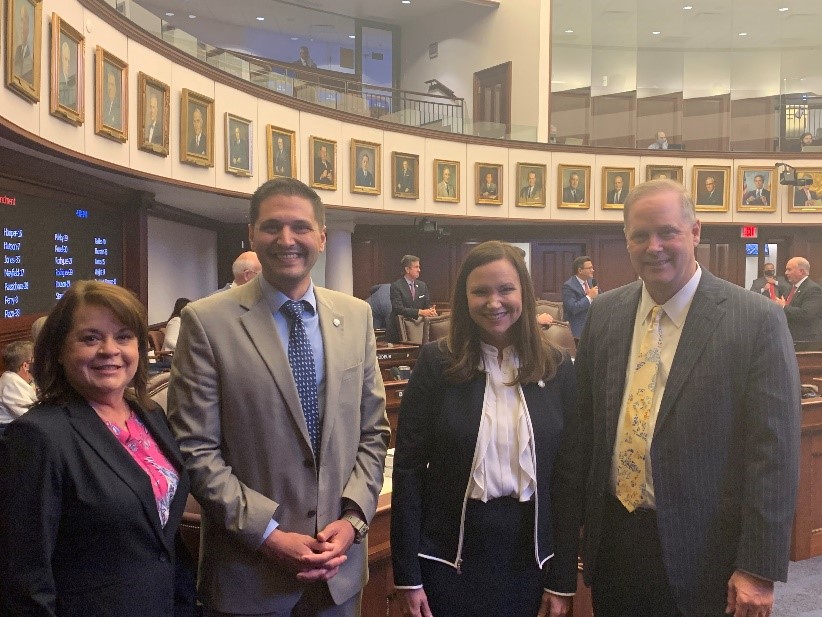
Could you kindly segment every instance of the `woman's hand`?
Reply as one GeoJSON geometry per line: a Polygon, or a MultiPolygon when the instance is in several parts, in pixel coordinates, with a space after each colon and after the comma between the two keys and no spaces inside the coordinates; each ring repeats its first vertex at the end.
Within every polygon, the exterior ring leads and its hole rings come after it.
{"type": "Polygon", "coordinates": [[[542,597],[541,605],[537,617],[564,617],[568,612],[570,608],[572,600],[572,596],[562,596],[551,593],[545,590],[542,597]]]}
{"type": "Polygon", "coordinates": [[[397,590],[402,600],[402,605],[403,615],[410,617],[433,617],[428,605],[427,596],[422,588],[417,589],[407,589],[397,590]]]}

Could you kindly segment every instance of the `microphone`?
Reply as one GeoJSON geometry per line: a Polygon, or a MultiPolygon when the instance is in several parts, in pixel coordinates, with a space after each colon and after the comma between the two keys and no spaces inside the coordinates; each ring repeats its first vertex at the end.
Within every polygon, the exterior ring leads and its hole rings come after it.
{"type": "Polygon", "coordinates": [[[596,287],[597,285],[597,279],[592,277],[589,281],[589,287],[596,287]]]}

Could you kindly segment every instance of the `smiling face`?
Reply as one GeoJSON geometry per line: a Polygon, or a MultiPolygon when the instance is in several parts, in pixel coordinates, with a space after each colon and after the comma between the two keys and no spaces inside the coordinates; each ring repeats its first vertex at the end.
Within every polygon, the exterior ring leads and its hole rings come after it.
{"type": "Polygon", "coordinates": [[[63,368],[68,383],[89,402],[108,402],[121,400],[126,387],[131,383],[138,369],[139,351],[137,337],[133,331],[121,323],[110,309],[92,304],[80,304],[74,313],[71,329],[66,337],[59,360],[63,368]]]}
{"type": "Polygon", "coordinates": [[[469,273],[466,282],[466,288],[469,316],[479,329],[481,340],[502,350],[513,342],[512,328],[522,315],[522,287],[517,271],[512,263],[505,259],[500,259],[477,267],[469,273]]]}
{"type": "Polygon", "coordinates": [[[755,182],[756,189],[762,189],[764,185],[764,177],[760,175],[756,175],[754,179],[754,184],[755,182]]]}
{"type": "Polygon", "coordinates": [[[785,277],[791,285],[795,285],[805,277],[808,273],[803,267],[803,264],[796,258],[792,258],[786,263],[785,277]]]}
{"type": "Polygon", "coordinates": [[[667,190],[644,196],[631,205],[626,219],[625,230],[629,255],[636,274],[641,277],[652,298],[659,304],[664,304],[688,282],[696,270],[695,247],[699,244],[701,225],[698,220],[689,220],[682,205],[680,195],[673,191],[667,190]]]}
{"type": "Polygon", "coordinates": [[[325,227],[318,223],[311,203],[308,199],[295,195],[285,195],[275,194],[261,201],[256,222],[249,226],[249,236],[252,248],[256,252],[261,264],[264,277],[274,287],[292,299],[299,299],[308,290],[311,269],[315,264],[319,255],[325,249],[326,235],[325,227]]]}

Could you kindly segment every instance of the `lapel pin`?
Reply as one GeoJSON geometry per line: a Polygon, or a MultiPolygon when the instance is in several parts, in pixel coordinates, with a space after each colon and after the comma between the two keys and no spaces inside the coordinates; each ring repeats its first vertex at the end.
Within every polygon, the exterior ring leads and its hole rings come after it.
{"type": "Polygon", "coordinates": [[[544,388],[545,387],[545,383],[544,380],[539,380],[537,383],[537,384],[540,388],[544,388]]]}
{"type": "Polygon", "coordinates": [[[332,323],[335,327],[339,327],[341,325],[341,321],[339,319],[335,318],[334,318],[332,323]]]}

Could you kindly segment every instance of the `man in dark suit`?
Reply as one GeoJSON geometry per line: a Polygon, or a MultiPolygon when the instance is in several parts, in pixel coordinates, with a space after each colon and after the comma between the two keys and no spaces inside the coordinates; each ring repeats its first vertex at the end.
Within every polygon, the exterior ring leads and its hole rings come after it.
{"type": "Polygon", "coordinates": [[[753,281],[750,290],[761,294],[773,299],[780,297],[786,297],[790,290],[791,286],[783,276],[776,276],[776,269],[774,264],[770,262],[765,262],[763,269],[763,275],[753,281]]]}
{"type": "Polygon", "coordinates": [[[563,203],[585,203],[584,187],[579,186],[580,182],[580,175],[576,172],[572,172],[569,178],[569,185],[563,188],[563,203]]]}
{"type": "Polygon", "coordinates": [[[391,315],[387,323],[386,338],[387,342],[399,342],[399,334],[396,316],[401,315],[410,319],[415,319],[421,316],[433,317],[437,315],[436,307],[432,305],[427,286],[424,282],[418,280],[421,272],[419,257],[412,255],[405,255],[400,262],[404,270],[404,276],[391,284],[390,294],[392,309],[391,315]]]}
{"type": "Polygon", "coordinates": [[[403,195],[412,195],[414,192],[414,179],[413,172],[410,168],[408,159],[402,159],[401,168],[397,176],[397,192],[403,195]]]}
{"type": "MultiPolygon", "coordinates": [[[[773,581],[786,579],[798,475],[800,407],[798,369],[784,314],[770,301],[701,270],[694,257],[701,229],[692,200],[680,183],[658,179],[632,189],[624,208],[625,232],[630,260],[640,280],[603,294],[592,304],[576,357],[579,393],[578,422],[569,429],[568,440],[579,453],[575,489],[564,492],[556,511],[563,512],[574,502],[584,519],[583,561],[585,582],[592,585],[594,610],[598,617],[650,616],[769,615],[773,600],[773,581]]],[[[575,528],[579,520],[566,523],[575,528]]]]}
{"type": "Polygon", "coordinates": [[[723,192],[721,188],[717,186],[716,179],[712,176],[707,176],[704,181],[704,190],[699,193],[697,199],[697,203],[701,205],[722,205],[723,201],[723,192]]]}
{"type": "Polygon", "coordinates": [[[286,177],[292,177],[291,166],[291,160],[289,152],[285,149],[285,141],[282,136],[278,136],[274,158],[274,170],[276,175],[286,177]]]}
{"type": "Polygon", "coordinates": [[[240,126],[235,126],[233,134],[230,141],[230,156],[231,166],[238,169],[249,170],[249,162],[248,158],[249,150],[247,137],[243,137],[240,126]]]}
{"type": "Polygon", "coordinates": [[[118,91],[117,84],[117,72],[112,68],[106,70],[106,95],[104,103],[103,118],[103,124],[116,129],[121,130],[123,126],[123,122],[121,110],[121,98],[118,91]]]}
{"type": "Polygon", "coordinates": [[[314,161],[314,182],[319,184],[330,185],[334,185],[334,172],[332,163],[328,158],[328,150],[326,145],[321,145],[318,152],[318,156],[315,157],[314,161]]]}
{"type": "Polygon", "coordinates": [[[204,126],[203,112],[200,108],[195,106],[191,114],[192,122],[192,131],[189,137],[188,144],[188,152],[194,154],[202,156],[207,156],[207,138],[204,126]]]}
{"type": "Polygon", "coordinates": [[[145,129],[145,141],[152,144],[159,145],[163,145],[163,122],[159,114],[159,102],[156,92],[152,92],[149,97],[149,115],[145,129]]]}
{"type": "Polygon", "coordinates": [[[356,186],[369,187],[373,188],[375,185],[375,176],[369,169],[370,158],[368,152],[363,152],[360,161],[360,166],[357,170],[356,177],[356,186]]]}
{"type": "Polygon", "coordinates": [[[30,41],[30,17],[29,13],[31,9],[28,2],[20,2],[19,39],[20,43],[15,48],[14,55],[13,70],[12,74],[19,77],[24,81],[32,85],[34,80],[33,75],[33,64],[32,45],[30,41]]]}
{"type": "Polygon", "coordinates": [[[71,62],[71,48],[68,40],[63,40],[60,46],[60,64],[58,94],[58,100],[61,105],[74,109],[77,107],[77,92],[76,69],[71,62]]]}
{"type": "Polygon", "coordinates": [[[367,577],[367,523],[375,514],[390,431],[385,411],[385,392],[378,364],[370,307],[360,299],[313,285],[310,273],[326,243],[324,206],[314,191],[295,179],[274,179],[263,184],[252,196],[249,218],[249,241],[261,261],[263,273],[243,286],[193,302],[185,308],[169,386],[169,416],[191,475],[192,491],[203,508],[199,587],[209,615],[286,615],[344,617],[359,615],[360,594],[367,577]]]}
{"type": "Polygon", "coordinates": [[[594,269],[590,256],[580,256],[573,261],[573,275],[565,281],[562,288],[563,306],[563,315],[570,325],[574,338],[578,339],[582,332],[592,300],[597,297],[599,291],[598,287],[592,284],[593,280],[594,269]]]}
{"type": "Polygon", "coordinates": [[[494,182],[493,175],[491,172],[485,173],[485,178],[483,182],[481,182],[479,189],[480,197],[484,199],[497,199],[498,195],[498,191],[496,182],[494,182]]]}
{"type": "Polygon", "coordinates": [[[541,188],[537,184],[536,172],[532,171],[529,171],[527,177],[527,185],[522,187],[520,190],[520,198],[528,202],[541,202],[541,188]]]}
{"type": "Polygon", "coordinates": [[[745,205],[764,206],[768,206],[770,203],[770,192],[768,189],[764,188],[765,178],[763,174],[756,174],[754,178],[754,188],[746,192],[743,196],[743,202],[745,205]]]}
{"type": "Polygon", "coordinates": [[[786,265],[785,277],[791,286],[787,294],[782,297],[778,297],[773,301],[783,308],[792,337],[794,341],[815,341],[822,340],[822,287],[809,278],[810,266],[808,260],[802,257],[794,257],[789,260],[786,265]]]}
{"type": "Polygon", "coordinates": [[[622,175],[615,175],[613,183],[613,189],[608,192],[607,199],[607,204],[624,204],[628,193],[624,186],[624,181],[622,175]]]}
{"type": "Polygon", "coordinates": [[[802,187],[796,187],[794,191],[794,205],[798,206],[815,205],[812,203],[807,202],[815,202],[818,198],[817,191],[811,190],[809,186],[804,186],[802,187]]]}

